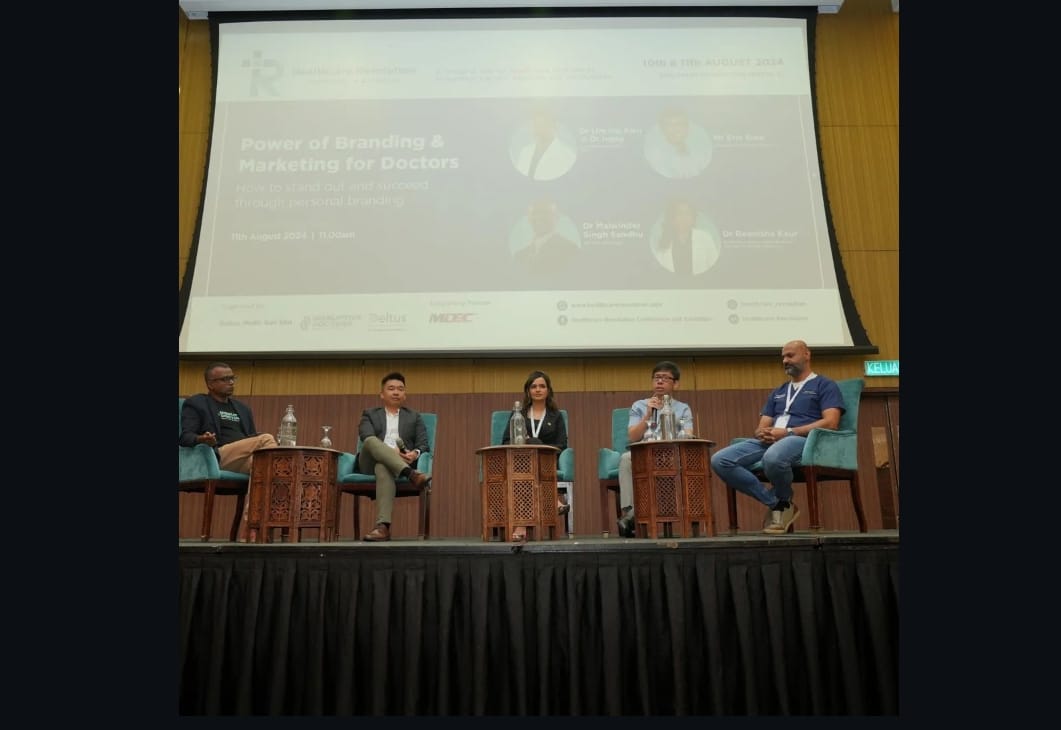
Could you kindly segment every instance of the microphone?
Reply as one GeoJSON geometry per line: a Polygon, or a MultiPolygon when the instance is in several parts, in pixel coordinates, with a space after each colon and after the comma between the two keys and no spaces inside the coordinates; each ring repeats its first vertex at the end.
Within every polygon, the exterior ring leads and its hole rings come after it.
{"type": "Polygon", "coordinates": [[[406,451],[406,447],[405,443],[401,437],[397,437],[396,440],[396,445],[401,452],[406,451]]]}

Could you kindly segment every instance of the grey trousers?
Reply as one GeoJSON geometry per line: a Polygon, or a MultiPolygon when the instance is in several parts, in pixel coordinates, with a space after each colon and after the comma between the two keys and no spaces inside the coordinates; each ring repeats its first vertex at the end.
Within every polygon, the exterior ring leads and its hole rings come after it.
{"type": "Polygon", "coordinates": [[[631,454],[629,450],[623,452],[620,458],[618,473],[621,508],[633,505],[633,484],[631,454]]]}
{"type": "Polygon", "coordinates": [[[358,472],[365,474],[374,474],[376,479],[376,524],[383,523],[390,524],[396,491],[395,478],[406,468],[411,466],[401,457],[396,449],[387,445],[376,436],[370,436],[363,442],[361,450],[358,455],[358,472]]]}

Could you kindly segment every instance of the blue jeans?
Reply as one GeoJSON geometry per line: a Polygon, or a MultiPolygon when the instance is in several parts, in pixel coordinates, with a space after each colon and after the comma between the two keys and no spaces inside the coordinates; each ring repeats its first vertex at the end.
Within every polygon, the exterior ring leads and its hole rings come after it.
{"type": "Polygon", "coordinates": [[[723,448],[715,453],[711,458],[712,469],[728,486],[750,496],[771,508],[782,500],[791,502],[793,475],[792,467],[800,464],[803,450],[806,441],[806,437],[791,435],[778,441],[768,447],[756,440],[741,441],[723,448]],[[761,460],[764,472],[773,488],[771,489],[760,481],[749,468],[761,460]]]}

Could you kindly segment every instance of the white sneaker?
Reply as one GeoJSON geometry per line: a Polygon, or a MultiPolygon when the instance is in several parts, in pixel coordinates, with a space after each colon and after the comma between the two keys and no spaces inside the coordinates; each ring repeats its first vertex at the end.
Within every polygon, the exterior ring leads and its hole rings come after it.
{"type": "Polygon", "coordinates": [[[764,528],[763,532],[769,534],[786,534],[800,513],[798,509],[791,501],[785,510],[772,510],[770,514],[770,523],[764,528]]]}

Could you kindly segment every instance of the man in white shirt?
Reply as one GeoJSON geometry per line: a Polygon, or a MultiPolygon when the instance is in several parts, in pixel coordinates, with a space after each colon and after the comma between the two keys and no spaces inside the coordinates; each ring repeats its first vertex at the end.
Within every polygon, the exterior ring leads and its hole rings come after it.
{"type": "Polygon", "coordinates": [[[685,112],[678,109],[667,109],[661,114],[658,124],[646,134],[645,147],[645,155],[651,167],[659,174],[672,179],[684,179],[698,176],[709,163],[712,156],[712,144],[709,136],[703,128],[690,122],[685,112]]]}
{"type": "Polygon", "coordinates": [[[566,142],[557,136],[555,121],[547,112],[539,111],[533,116],[531,125],[534,140],[520,149],[515,160],[515,166],[521,173],[534,180],[546,181],[556,179],[570,170],[576,160],[576,151],[566,142]]]}
{"type": "Polygon", "coordinates": [[[404,476],[417,487],[426,487],[433,478],[414,469],[420,455],[429,448],[426,424],[418,412],[406,406],[406,385],[404,376],[398,372],[390,372],[381,378],[380,406],[362,411],[358,432],[363,445],[356,458],[355,467],[359,473],[376,475],[376,527],[362,539],[371,542],[389,541],[392,510],[396,492],[395,478],[404,476]]]}

